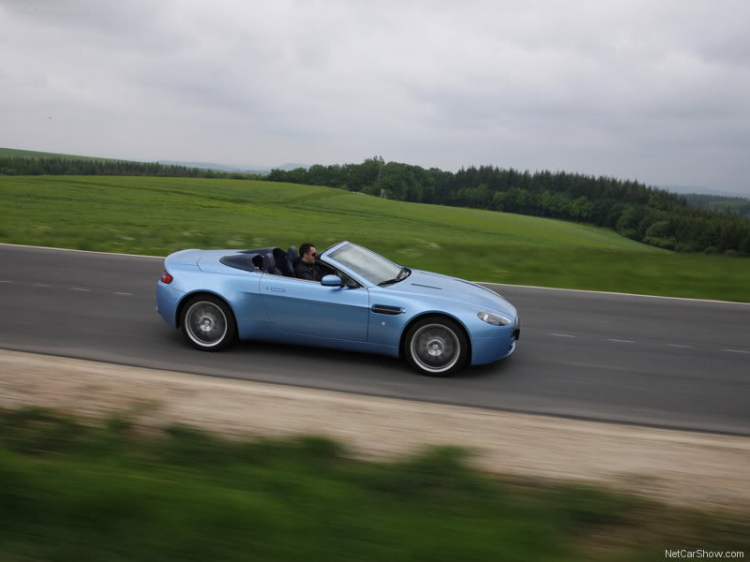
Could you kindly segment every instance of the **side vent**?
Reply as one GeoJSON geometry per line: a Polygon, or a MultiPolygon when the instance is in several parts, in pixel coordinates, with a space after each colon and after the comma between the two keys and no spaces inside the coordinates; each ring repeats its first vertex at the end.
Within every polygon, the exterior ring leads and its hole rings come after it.
{"type": "Polygon", "coordinates": [[[397,315],[402,314],[406,311],[403,308],[394,306],[376,304],[371,307],[371,311],[376,314],[393,315],[397,315]]]}

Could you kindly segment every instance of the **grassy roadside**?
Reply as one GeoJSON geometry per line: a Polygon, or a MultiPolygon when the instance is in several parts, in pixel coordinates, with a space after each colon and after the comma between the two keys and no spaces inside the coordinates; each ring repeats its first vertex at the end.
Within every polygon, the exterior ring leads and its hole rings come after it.
{"type": "Polygon", "coordinates": [[[663,560],[665,549],[750,550],[749,519],[721,513],[679,510],[593,487],[491,479],[464,466],[460,449],[436,448],[396,463],[371,463],[352,460],[338,444],[322,438],[306,437],[283,441],[229,441],[182,426],[170,426],[162,434],[146,436],[134,432],[127,419],[115,416],[98,426],[44,410],[25,409],[0,413],[0,559],[17,560],[294,560],[298,559],[347,560],[663,560]]]}
{"type": "Polygon", "coordinates": [[[247,248],[274,245],[286,248],[310,239],[321,249],[338,240],[347,239],[364,244],[402,264],[476,280],[570,288],[743,301],[750,301],[750,260],[723,256],[681,255],[633,242],[611,231],[554,220],[485,211],[396,202],[330,188],[254,181],[137,177],[34,176],[36,177],[0,177],[0,242],[20,243],[105,251],[161,255],[183,248],[247,248]]]}

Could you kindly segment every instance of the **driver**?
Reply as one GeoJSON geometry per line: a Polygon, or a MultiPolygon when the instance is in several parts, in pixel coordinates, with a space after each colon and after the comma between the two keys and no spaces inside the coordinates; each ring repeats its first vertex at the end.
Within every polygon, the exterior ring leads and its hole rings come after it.
{"type": "Polygon", "coordinates": [[[310,243],[304,243],[299,248],[300,259],[295,268],[295,273],[297,278],[320,282],[322,278],[322,274],[320,268],[315,260],[316,254],[316,249],[314,245],[310,243]]]}

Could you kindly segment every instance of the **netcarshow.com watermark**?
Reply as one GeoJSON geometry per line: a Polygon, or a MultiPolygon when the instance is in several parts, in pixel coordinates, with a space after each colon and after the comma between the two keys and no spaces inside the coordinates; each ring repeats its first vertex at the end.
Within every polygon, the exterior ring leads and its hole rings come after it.
{"type": "Polygon", "coordinates": [[[670,559],[691,559],[718,560],[722,559],[733,560],[744,559],[745,555],[744,551],[710,551],[702,549],[691,550],[683,549],[673,550],[665,549],[665,558],[670,559]]]}

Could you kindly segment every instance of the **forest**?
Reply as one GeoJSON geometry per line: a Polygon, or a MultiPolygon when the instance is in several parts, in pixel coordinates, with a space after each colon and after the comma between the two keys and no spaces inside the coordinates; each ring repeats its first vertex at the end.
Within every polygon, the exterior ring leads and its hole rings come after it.
{"type": "Polygon", "coordinates": [[[287,171],[274,170],[267,176],[267,180],[335,187],[398,200],[493,210],[566,220],[610,228],[627,237],[656,247],[683,252],[723,253],[730,255],[750,256],[750,220],[728,211],[717,211],[692,207],[684,197],[637,182],[606,177],[595,177],[575,173],[543,171],[531,172],[487,166],[463,168],[456,172],[386,161],[379,157],[366,159],[362,164],[319,165],[287,171]]]}

